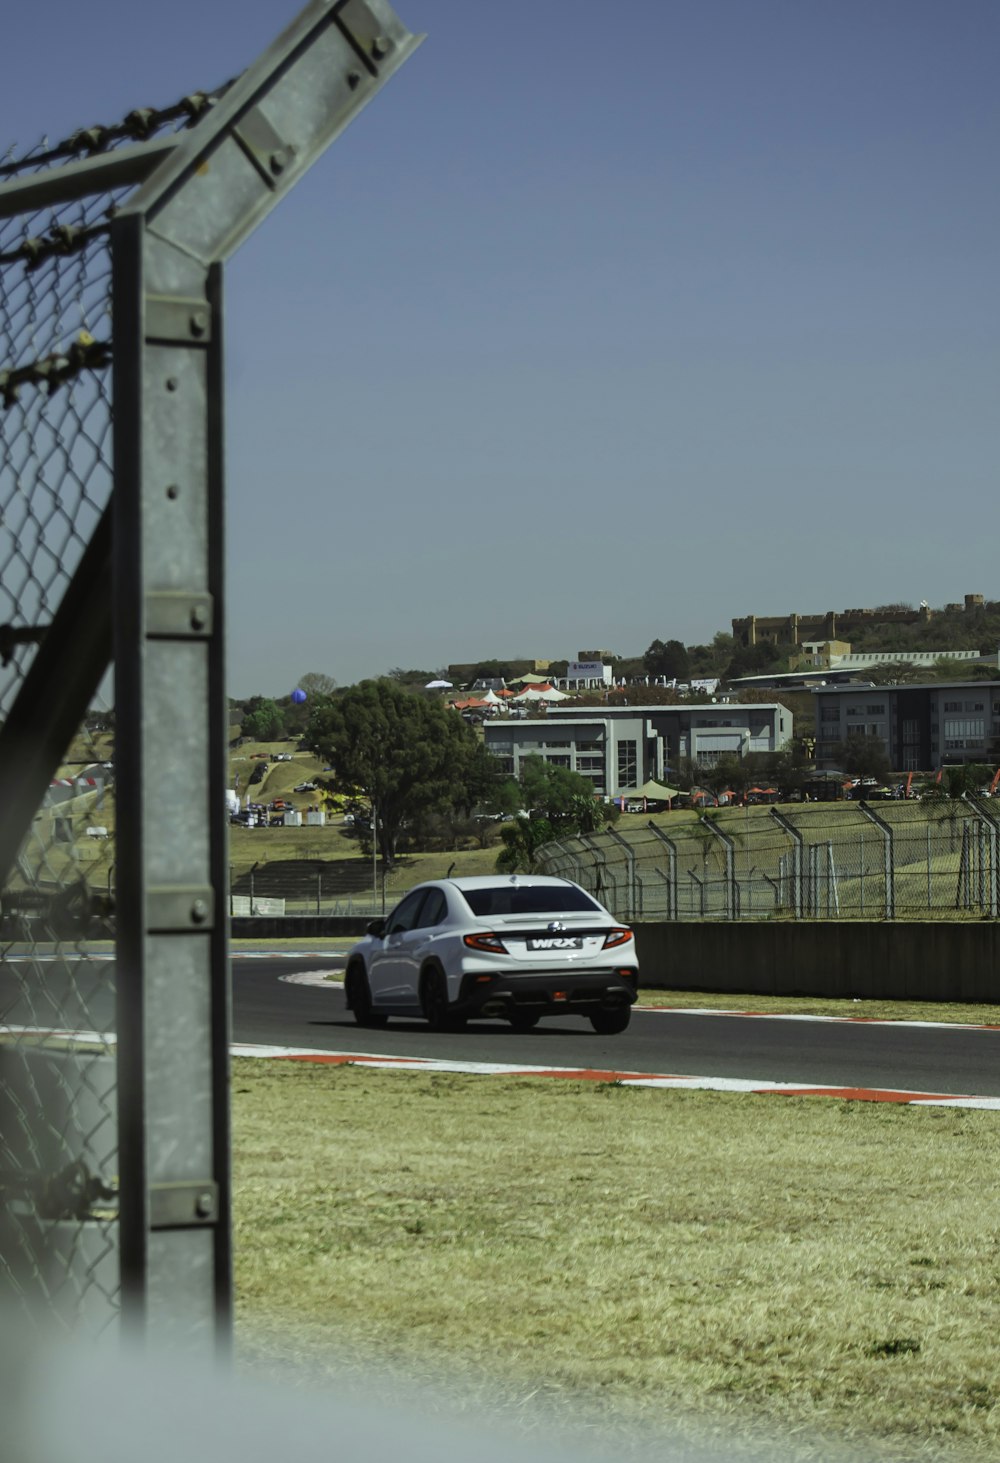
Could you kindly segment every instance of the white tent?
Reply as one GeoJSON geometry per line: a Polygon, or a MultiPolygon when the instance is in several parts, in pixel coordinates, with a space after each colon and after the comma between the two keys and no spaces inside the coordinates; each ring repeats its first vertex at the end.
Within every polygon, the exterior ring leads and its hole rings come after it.
{"type": "Polygon", "coordinates": [[[544,691],[533,688],[529,688],[519,695],[513,698],[517,702],[533,701],[556,702],[571,699],[567,694],[559,691],[552,687],[544,691]]]}
{"type": "Polygon", "coordinates": [[[452,683],[442,679],[435,679],[425,685],[425,689],[453,689],[452,683]]]}

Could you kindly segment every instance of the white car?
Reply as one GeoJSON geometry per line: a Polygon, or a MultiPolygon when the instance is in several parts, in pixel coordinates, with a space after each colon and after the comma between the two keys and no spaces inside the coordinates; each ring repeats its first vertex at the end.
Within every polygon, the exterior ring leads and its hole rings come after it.
{"type": "Polygon", "coordinates": [[[470,1018],[505,1018],[516,1030],[530,1030],[542,1017],[585,1016],[599,1035],[624,1032],[637,994],[638,970],[633,933],[584,890],[570,880],[534,875],[496,875],[438,880],[422,884],[408,892],[387,918],[372,921],[367,935],[348,954],[345,979],[346,1004],[361,1026],[384,1026],[390,1016],[423,1017],[437,1030],[459,1029],[470,1018]]]}

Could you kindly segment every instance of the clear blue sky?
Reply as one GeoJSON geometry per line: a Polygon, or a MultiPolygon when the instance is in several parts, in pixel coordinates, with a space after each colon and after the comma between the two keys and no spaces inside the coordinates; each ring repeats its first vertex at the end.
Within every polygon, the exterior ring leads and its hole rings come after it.
{"type": "MultiPolygon", "coordinates": [[[[1000,225],[996,165],[1000,126],[1000,5],[992,0],[636,0],[624,6],[565,0],[398,0],[399,15],[429,39],[236,257],[227,270],[231,693],[285,693],[307,669],[348,682],[389,669],[506,655],[564,657],[588,647],[640,654],[653,638],[705,641],[735,616],[1000,595],[996,580],[1000,225]]],[[[3,25],[1,138],[26,144],[217,84],[252,60],[295,13],[295,3],[94,0],[88,5],[13,6],[3,25]]]]}

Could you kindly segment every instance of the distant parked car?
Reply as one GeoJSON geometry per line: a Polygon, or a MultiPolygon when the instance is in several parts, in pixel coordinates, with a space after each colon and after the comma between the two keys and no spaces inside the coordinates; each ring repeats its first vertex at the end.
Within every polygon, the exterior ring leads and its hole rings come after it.
{"type": "Polygon", "coordinates": [[[302,793],[315,790],[315,783],[311,781],[304,781],[295,786],[294,791],[298,793],[302,793]]]}
{"type": "Polygon", "coordinates": [[[637,993],[638,971],[633,932],[575,883],[564,879],[531,875],[491,876],[443,879],[419,885],[404,896],[388,918],[372,921],[366,937],[349,952],[345,981],[346,1001],[361,1026],[383,1026],[390,1016],[423,1016],[436,1031],[460,1028],[470,1018],[504,1018],[517,1030],[529,1030],[545,1017],[585,1016],[599,1035],[616,1034],[626,1029],[637,993]]]}

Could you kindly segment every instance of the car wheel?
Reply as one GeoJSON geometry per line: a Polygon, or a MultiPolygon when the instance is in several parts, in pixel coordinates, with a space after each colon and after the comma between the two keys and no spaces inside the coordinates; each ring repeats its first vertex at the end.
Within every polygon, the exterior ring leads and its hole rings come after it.
{"type": "Polygon", "coordinates": [[[432,1030],[439,1031],[460,1030],[465,1024],[465,1018],[457,1016],[450,1010],[445,976],[440,969],[430,968],[423,973],[420,984],[420,1001],[422,1012],[432,1030]]]}
{"type": "Polygon", "coordinates": [[[526,1032],[536,1027],[540,1019],[540,1013],[527,1011],[516,1011],[507,1018],[512,1028],[519,1032],[526,1032]]]}
{"type": "Polygon", "coordinates": [[[373,1010],[371,994],[367,976],[362,966],[353,964],[347,972],[345,983],[345,992],[348,1004],[354,1015],[356,1023],[360,1026],[370,1028],[387,1026],[388,1015],[373,1010]]]}
{"type": "Polygon", "coordinates": [[[624,1007],[601,1011],[593,1014],[589,1018],[595,1032],[600,1035],[611,1035],[618,1034],[626,1030],[630,1022],[631,1006],[624,1007]]]}

